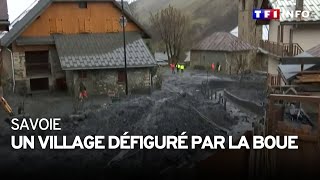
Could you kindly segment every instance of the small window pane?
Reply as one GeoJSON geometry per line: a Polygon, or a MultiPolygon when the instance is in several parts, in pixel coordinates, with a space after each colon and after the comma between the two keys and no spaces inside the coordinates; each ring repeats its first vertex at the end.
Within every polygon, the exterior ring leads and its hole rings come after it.
{"type": "Polygon", "coordinates": [[[79,2],[79,8],[87,8],[87,2],[79,2]]]}

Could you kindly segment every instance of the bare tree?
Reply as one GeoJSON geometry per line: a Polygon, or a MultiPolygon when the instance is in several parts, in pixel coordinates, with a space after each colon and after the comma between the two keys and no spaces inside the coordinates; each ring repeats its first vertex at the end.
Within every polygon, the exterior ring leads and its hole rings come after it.
{"type": "Polygon", "coordinates": [[[169,61],[169,63],[174,63],[178,62],[180,56],[186,42],[186,38],[188,33],[190,29],[190,18],[182,13],[181,11],[171,6],[168,7],[154,14],[151,13],[150,18],[151,26],[155,33],[159,35],[161,40],[164,42],[169,61]]]}
{"type": "Polygon", "coordinates": [[[238,38],[231,43],[231,48],[233,51],[234,52],[230,52],[231,56],[231,62],[229,62],[230,67],[228,68],[233,72],[229,72],[232,73],[239,74],[246,70],[248,67],[250,62],[249,61],[247,58],[247,56],[242,54],[240,50],[240,41],[238,38]]]}

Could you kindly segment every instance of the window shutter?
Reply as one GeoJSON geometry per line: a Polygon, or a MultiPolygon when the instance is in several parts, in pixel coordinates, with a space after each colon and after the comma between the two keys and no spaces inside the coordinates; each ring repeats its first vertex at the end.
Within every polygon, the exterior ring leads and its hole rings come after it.
{"type": "Polygon", "coordinates": [[[56,19],[56,25],[57,33],[63,33],[63,28],[62,19],[58,19],[60,18],[56,19]]]}
{"type": "Polygon", "coordinates": [[[112,22],[113,26],[113,32],[119,32],[119,19],[118,19],[114,17],[112,22]]]}
{"type": "Polygon", "coordinates": [[[111,18],[107,18],[106,21],[106,32],[112,32],[113,30],[113,26],[112,19],[111,18]]]}
{"type": "Polygon", "coordinates": [[[86,33],[90,33],[91,31],[91,19],[90,18],[86,18],[85,21],[85,31],[86,33]]]}
{"type": "Polygon", "coordinates": [[[79,25],[79,31],[80,33],[84,33],[85,31],[85,22],[84,18],[80,18],[78,19],[79,25]]]}
{"type": "Polygon", "coordinates": [[[50,33],[56,33],[57,32],[56,21],[54,19],[50,18],[49,20],[50,28],[50,33]]]}

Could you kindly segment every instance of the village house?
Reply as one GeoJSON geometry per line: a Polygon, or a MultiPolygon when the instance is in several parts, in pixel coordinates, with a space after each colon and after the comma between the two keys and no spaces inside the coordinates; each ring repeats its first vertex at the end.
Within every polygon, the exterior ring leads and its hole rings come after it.
{"type": "Polygon", "coordinates": [[[218,63],[222,67],[221,71],[225,73],[239,73],[244,70],[248,67],[247,60],[251,55],[251,54],[255,53],[256,48],[248,43],[241,40],[235,36],[229,33],[225,32],[217,32],[206,38],[196,45],[191,49],[190,62],[190,66],[193,68],[210,69],[212,64],[218,65],[218,63]]]}
{"type": "MultiPolygon", "coordinates": [[[[79,83],[83,82],[90,94],[115,96],[123,94],[125,89],[125,82],[123,36],[120,20],[122,15],[121,5],[117,2],[113,0],[41,0],[11,27],[9,32],[5,34],[1,41],[1,45],[5,50],[3,58],[7,65],[4,68],[9,78],[13,80],[14,87],[17,92],[24,92],[31,93],[41,91],[68,91],[75,94],[79,89],[79,83]]],[[[150,89],[152,82],[152,73],[153,69],[156,65],[154,58],[143,40],[150,37],[144,27],[135,20],[126,7],[124,13],[127,20],[126,27],[126,38],[129,93],[138,90],[150,89]]]]}
{"type": "Polygon", "coordinates": [[[268,22],[269,26],[269,39],[265,41],[262,41],[260,45],[263,58],[267,59],[268,63],[268,70],[270,82],[273,83],[270,85],[280,85],[281,81],[278,72],[278,66],[282,58],[292,57],[296,56],[313,47],[319,44],[320,40],[320,0],[279,0],[270,2],[271,8],[280,9],[281,13],[280,20],[272,20],[268,22]],[[297,18],[291,17],[288,16],[289,12],[293,12],[296,10],[304,10],[310,12],[310,18],[304,18],[301,16],[297,18]]]}
{"type": "Polygon", "coordinates": [[[168,58],[169,60],[169,58],[168,54],[165,52],[155,52],[154,56],[156,61],[159,66],[168,66],[169,62],[168,58]]]}

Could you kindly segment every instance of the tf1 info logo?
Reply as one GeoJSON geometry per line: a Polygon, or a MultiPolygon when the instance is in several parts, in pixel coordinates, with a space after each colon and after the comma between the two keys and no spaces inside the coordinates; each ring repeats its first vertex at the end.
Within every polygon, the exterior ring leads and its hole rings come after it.
{"type": "MultiPolygon", "coordinates": [[[[280,9],[254,9],[252,15],[253,19],[258,20],[279,20],[280,18],[280,9]]],[[[289,11],[284,13],[285,17],[292,18],[300,18],[298,17],[306,18],[310,17],[310,13],[309,11],[305,11],[298,10],[294,11],[289,11]]]]}

